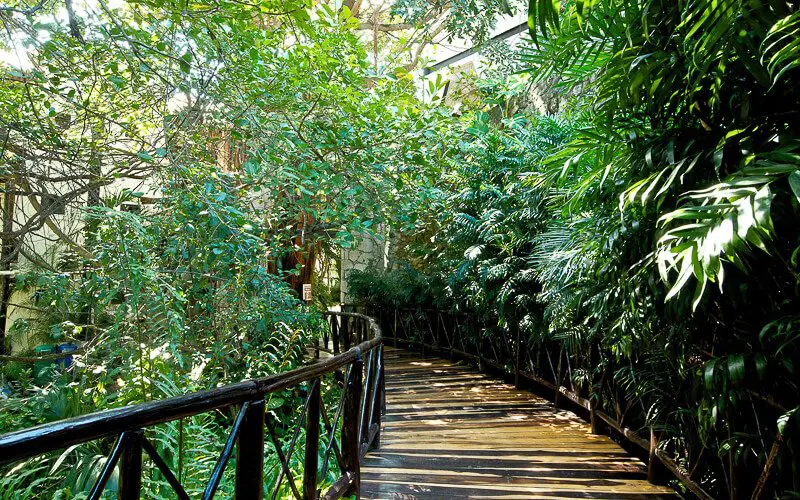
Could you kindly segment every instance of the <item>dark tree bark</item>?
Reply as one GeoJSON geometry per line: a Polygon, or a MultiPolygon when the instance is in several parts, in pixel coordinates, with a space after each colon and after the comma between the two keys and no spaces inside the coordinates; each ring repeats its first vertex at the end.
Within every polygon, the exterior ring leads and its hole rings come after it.
{"type": "Polygon", "coordinates": [[[13,192],[13,182],[7,181],[5,186],[6,188],[3,198],[2,223],[2,239],[0,253],[0,269],[3,273],[0,277],[0,354],[4,354],[6,350],[6,335],[8,311],[9,304],[13,290],[13,278],[10,273],[11,265],[14,255],[17,251],[14,244],[14,240],[11,234],[13,230],[13,221],[15,201],[15,196],[13,192]]]}

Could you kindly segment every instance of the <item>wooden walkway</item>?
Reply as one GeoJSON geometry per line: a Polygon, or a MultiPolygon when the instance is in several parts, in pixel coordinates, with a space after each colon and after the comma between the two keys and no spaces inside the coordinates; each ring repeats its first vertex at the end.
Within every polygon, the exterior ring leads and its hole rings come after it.
{"type": "Polygon", "coordinates": [[[557,410],[546,400],[480,373],[467,365],[436,358],[423,358],[419,355],[387,347],[385,352],[387,412],[381,438],[381,448],[368,454],[362,467],[362,498],[398,499],[495,498],[510,499],[533,498],[606,498],[610,499],[657,498],[678,498],[671,489],[647,483],[645,465],[628,454],[608,437],[592,435],[587,424],[570,412],[557,410]]]}

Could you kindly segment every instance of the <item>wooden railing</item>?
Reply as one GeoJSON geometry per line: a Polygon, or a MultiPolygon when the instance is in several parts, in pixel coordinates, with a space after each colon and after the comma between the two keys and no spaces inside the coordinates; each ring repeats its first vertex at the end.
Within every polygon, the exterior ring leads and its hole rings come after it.
{"type": "Polygon", "coordinates": [[[366,312],[377,320],[383,329],[385,344],[416,349],[423,353],[430,352],[453,358],[460,358],[476,364],[480,370],[500,373],[512,378],[518,388],[525,381],[538,387],[543,395],[549,395],[557,408],[570,403],[588,418],[593,433],[598,434],[607,431],[638,447],[647,458],[648,478],[651,482],[662,482],[667,474],[672,474],[696,498],[712,500],[712,496],[686,474],[669,455],[659,448],[656,435],[650,429],[648,437],[643,437],[603,411],[599,394],[582,392],[581,387],[574,387],[569,357],[562,348],[534,350],[517,331],[512,334],[500,329],[489,332],[475,314],[449,312],[430,309],[374,308],[353,304],[341,304],[342,310],[366,312]]]}
{"type": "Polygon", "coordinates": [[[0,436],[0,465],[15,462],[78,444],[116,437],[108,457],[89,494],[88,499],[99,499],[115,469],[119,466],[118,497],[125,500],[140,498],[144,460],[147,455],[179,498],[188,499],[189,495],[153,444],[154,425],[230,407],[239,407],[226,441],[202,494],[203,499],[214,498],[231,455],[236,452],[235,493],[236,499],[259,499],[263,497],[265,436],[275,445],[281,469],[270,496],[275,499],[285,478],[292,497],[299,499],[333,499],[360,493],[360,462],[368,450],[380,444],[381,415],[385,408],[383,350],[380,328],[373,319],[359,313],[325,313],[329,321],[333,343],[326,334],[323,345],[315,345],[316,352],[333,351],[333,356],[305,367],[272,376],[162,400],[108,410],[34,427],[0,436]],[[306,397],[290,442],[285,450],[276,433],[276,424],[265,410],[265,396],[306,384],[306,397]],[[302,428],[306,429],[302,489],[297,488],[290,464],[302,428]],[[327,412],[320,396],[323,376],[330,376],[340,393],[335,411],[327,412]],[[318,485],[320,477],[325,478],[334,459],[342,474],[323,491],[318,485]],[[324,428],[325,438],[322,449],[319,437],[324,428]]]}

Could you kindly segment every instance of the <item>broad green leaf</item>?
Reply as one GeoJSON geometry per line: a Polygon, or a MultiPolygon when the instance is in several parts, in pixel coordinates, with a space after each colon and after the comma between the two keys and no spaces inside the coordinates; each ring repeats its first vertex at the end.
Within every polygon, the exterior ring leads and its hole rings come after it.
{"type": "Polygon", "coordinates": [[[745,359],[743,355],[733,355],[728,358],[727,367],[732,384],[739,385],[745,378],[745,359]]]}
{"type": "Polygon", "coordinates": [[[788,178],[789,184],[798,202],[800,202],[800,169],[791,173],[788,178]]]}

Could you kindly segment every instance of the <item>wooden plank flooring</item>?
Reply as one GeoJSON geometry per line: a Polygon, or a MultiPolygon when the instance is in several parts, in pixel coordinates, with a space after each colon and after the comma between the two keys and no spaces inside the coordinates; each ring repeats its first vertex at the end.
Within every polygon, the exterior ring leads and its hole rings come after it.
{"type": "Polygon", "coordinates": [[[419,355],[387,347],[385,351],[387,406],[380,449],[369,452],[362,467],[362,498],[388,499],[479,498],[606,498],[610,499],[657,498],[678,498],[671,489],[653,486],[647,482],[644,463],[632,457],[608,437],[592,435],[587,424],[570,412],[557,410],[546,400],[478,372],[467,365],[436,358],[423,358],[419,355]]]}

